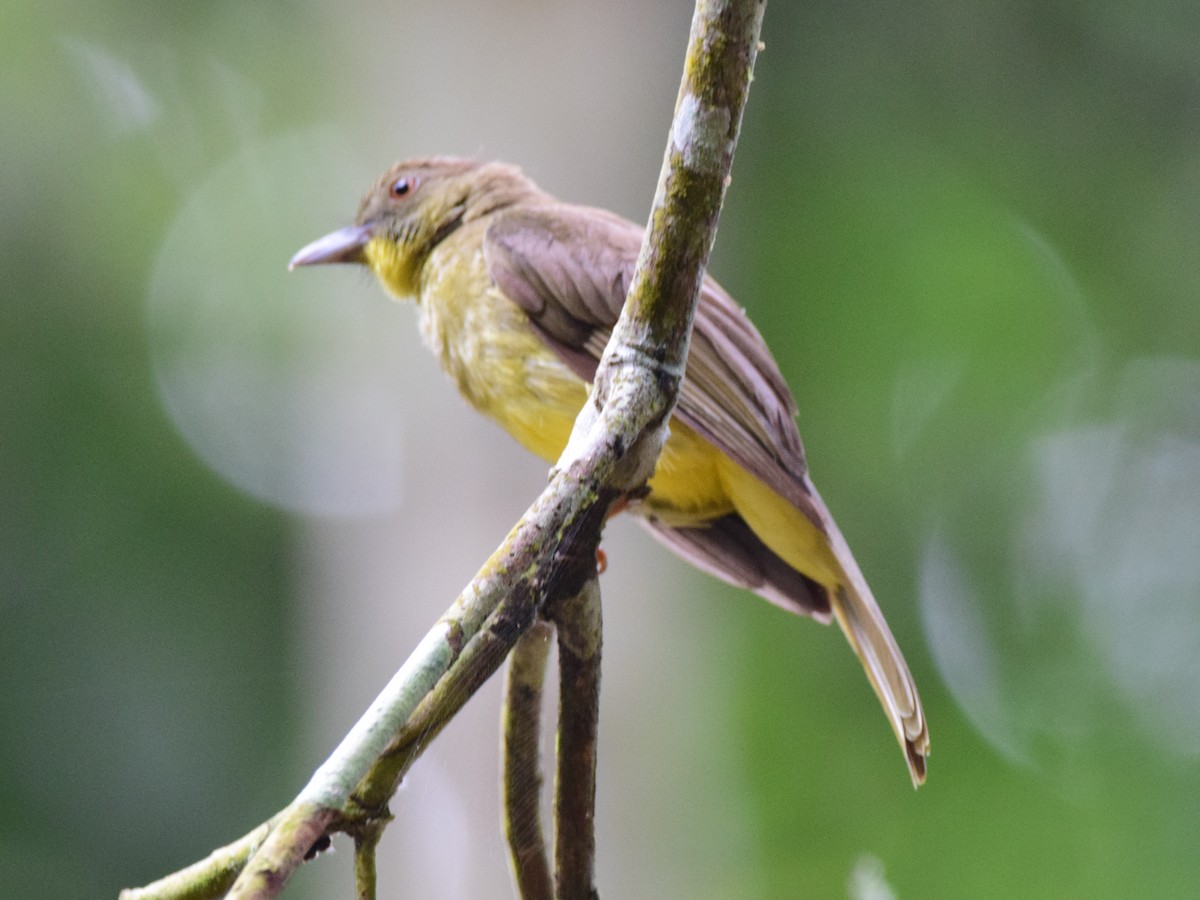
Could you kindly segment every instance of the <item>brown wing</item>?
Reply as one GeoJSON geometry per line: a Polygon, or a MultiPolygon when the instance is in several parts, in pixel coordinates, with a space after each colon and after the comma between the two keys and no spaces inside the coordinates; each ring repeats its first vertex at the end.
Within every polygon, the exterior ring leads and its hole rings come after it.
{"type": "MultiPolygon", "coordinates": [[[[483,244],[489,273],[501,291],[525,311],[549,345],[578,376],[590,382],[625,299],[642,238],[642,228],[603,210],[557,204],[502,212],[488,228],[483,244]]],[[[820,527],[825,527],[805,482],[806,461],[794,417],[796,411],[793,398],[760,334],[740,308],[715,281],[705,276],[698,304],[686,374],[674,415],[792,503],[820,527]]]]}

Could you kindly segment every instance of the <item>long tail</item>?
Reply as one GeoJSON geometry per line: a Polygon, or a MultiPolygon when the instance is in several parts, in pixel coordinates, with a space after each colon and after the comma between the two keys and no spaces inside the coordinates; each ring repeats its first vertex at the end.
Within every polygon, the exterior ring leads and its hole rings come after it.
{"type": "Polygon", "coordinates": [[[806,508],[819,519],[819,525],[800,508],[730,461],[726,475],[738,511],[696,527],[674,527],[646,516],[642,522],[665,544],[700,568],[732,584],[745,587],[785,609],[826,623],[835,617],[860,660],[900,744],[914,785],[924,782],[930,738],[916,685],[900,650],[848,546],[812,483],[805,477],[806,508]]]}
{"type": "MultiPolygon", "coordinates": [[[[929,734],[917,688],[902,653],[849,548],[831,516],[827,516],[825,524],[831,547],[847,579],[830,599],[834,615],[861,662],[905,754],[914,788],[923,783],[926,775],[926,758],[929,753],[929,734]]],[[[809,482],[814,497],[820,497],[809,482]]]]}

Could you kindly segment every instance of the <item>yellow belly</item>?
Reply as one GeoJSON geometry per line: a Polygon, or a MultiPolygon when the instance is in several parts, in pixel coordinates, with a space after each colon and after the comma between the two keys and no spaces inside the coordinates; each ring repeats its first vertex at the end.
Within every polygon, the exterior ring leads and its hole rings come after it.
{"type": "MultiPolygon", "coordinates": [[[[525,357],[521,364],[527,369],[533,365],[541,369],[536,378],[510,385],[506,402],[480,407],[525,447],[548,462],[556,462],[565,447],[575,420],[587,397],[588,386],[570,371],[533,335],[539,346],[528,348],[535,358],[525,357]]],[[[673,418],[669,435],[649,484],[650,493],[642,502],[643,509],[672,525],[698,524],[730,512],[735,508],[723,481],[720,461],[724,456],[688,426],[673,418]]]]}
{"type": "MultiPolygon", "coordinates": [[[[494,420],[526,448],[548,462],[556,461],[565,447],[575,421],[590,388],[558,359],[534,330],[523,312],[491,285],[480,254],[465,266],[462,257],[431,258],[424,267],[420,296],[422,335],[466,399],[476,408],[494,420]]],[[[673,525],[697,524],[732,511],[734,507],[722,479],[719,451],[685,425],[674,420],[642,507],[673,525]]]]}

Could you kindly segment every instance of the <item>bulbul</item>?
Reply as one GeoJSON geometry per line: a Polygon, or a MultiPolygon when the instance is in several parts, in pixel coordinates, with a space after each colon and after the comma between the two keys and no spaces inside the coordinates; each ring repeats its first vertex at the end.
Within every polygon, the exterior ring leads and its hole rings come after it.
{"type": "MultiPolygon", "coordinates": [[[[369,267],[390,294],[417,302],[423,338],[469,403],[496,422],[533,453],[552,463],[562,453],[628,291],[644,229],[608,211],[559,202],[509,164],[437,156],[401,162],[389,169],[363,197],[355,223],[319,239],[296,253],[290,267],[351,262],[369,267]]],[[[739,305],[708,275],[702,283],[684,379],[665,443],[645,496],[630,507],[657,538],[698,567],[790,610],[825,623],[836,618],[863,666],[903,750],[914,785],[924,782],[930,740],[917,688],[901,652],[847,544],[810,479],[795,416],[796,404],[765,342],[739,305]]]]}

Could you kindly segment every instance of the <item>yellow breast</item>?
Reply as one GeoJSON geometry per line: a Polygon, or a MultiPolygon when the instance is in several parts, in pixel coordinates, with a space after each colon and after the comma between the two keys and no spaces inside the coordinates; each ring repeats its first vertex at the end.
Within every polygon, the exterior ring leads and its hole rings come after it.
{"type": "MultiPolygon", "coordinates": [[[[422,269],[419,298],[422,335],[466,400],[501,426],[529,450],[548,462],[556,461],[566,445],[575,419],[586,400],[589,386],[568,369],[536,333],[524,313],[495,287],[488,275],[479,242],[460,232],[434,251],[422,269]]],[[[720,453],[687,426],[673,419],[669,438],[661,455],[643,507],[664,520],[679,525],[697,523],[730,512],[733,508],[720,474],[720,453]]]]}

